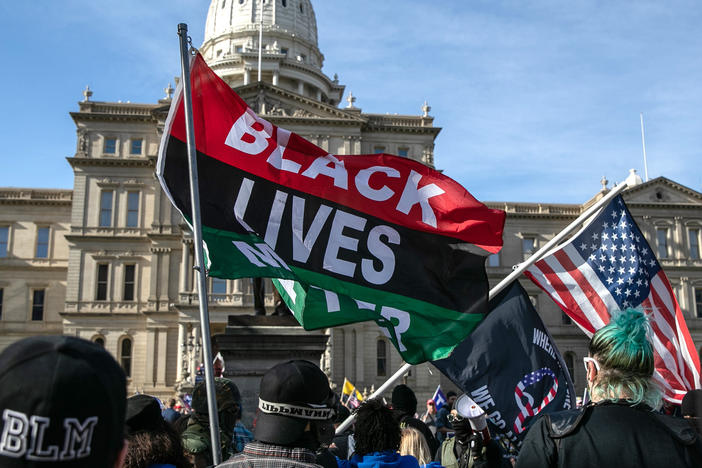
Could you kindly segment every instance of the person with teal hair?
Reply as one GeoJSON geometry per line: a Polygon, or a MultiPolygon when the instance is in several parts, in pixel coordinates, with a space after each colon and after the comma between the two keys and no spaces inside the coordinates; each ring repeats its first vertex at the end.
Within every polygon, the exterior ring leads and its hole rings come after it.
{"type": "Polygon", "coordinates": [[[663,466],[688,467],[702,467],[702,442],[693,427],[684,419],[663,415],[657,412],[662,402],[662,391],[653,379],[655,366],[653,349],[649,340],[650,325],[644,312],[635,308],[612,312],[611,322],[594,333],[589,345],[589,355],[584,358],[588,388],[592,402],[580,409],[546,414],[536,419],[525,438],[516,464],[517,468],[546,467],[659,467],[663,466]]]}

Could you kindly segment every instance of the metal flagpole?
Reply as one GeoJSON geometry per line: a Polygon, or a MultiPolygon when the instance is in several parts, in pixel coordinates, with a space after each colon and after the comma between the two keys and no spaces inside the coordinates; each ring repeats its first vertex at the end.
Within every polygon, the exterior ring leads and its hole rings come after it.
{"type": "Polygon", "coordinates": [[[204,354],[205,379],[207,394],[207,405],[209,414],[213,461],[216,466],[222,461],[220,445],[218,413],[215,395],[215,384],[212,366],[212,356],[210,332],[210,326],[207,302],[206,275],[202,248],[203,244],[201,229],[199,190],[196,156],[196,147],[193,120],[190,75],[190,57],[188,45],[190,40],[187,34],[187,24],[182,23],[178,24],[178,33],[180,40],[182,76],[185,115],[187,136],[187,146],[190,180],[190,190],[192,210],[192,224],[194,240],[195,264],[194,269],[198,271],[198,295],[202,342],[204,354]]]}
{"type": "Polygon", "coordinates": [[[263,18],[263,8],[264,0],[260,0],[259,21],[259,35],[258,66],[258,81],[260,82],[262,79],[262,69],[261,71],[262,63],[262,40],[263,18]]]}
{"type": "Polygon", "coordinates": [[[645,179],[646,183],[649,180],[648,175],[647,160],[645,143],[644,126],[643,116],[643,112],[641,112],[640,115],[641,128],[642,142],[643,151],[644,163],[645,175],[645,179]]]}
{"type": "MultiPolygon", "coordinates": [[[[491,299],[507,286],[526,269],[541,258],[553,247],[558,244],[561,240],[577,228],[586,220],[618,194],[622,192],[627,186],[626,182],[622,182],[620,185],[614,188],[604,197],[584,212],[576,219],[540,249],[536,252],[527,260],[519,265],[515,270],[496,285],[489,291],[488,300],[491,299]]],[[[381,394],[412,367],[410,363],[406,363],[374,392],[366,399],[371,399],[381,394]]],[[[336,434],[342,433],[346,428],[350,426],[355,418],[355,415],[351,415],[344,421],[340,424],[336,430],[336,434]]]]}

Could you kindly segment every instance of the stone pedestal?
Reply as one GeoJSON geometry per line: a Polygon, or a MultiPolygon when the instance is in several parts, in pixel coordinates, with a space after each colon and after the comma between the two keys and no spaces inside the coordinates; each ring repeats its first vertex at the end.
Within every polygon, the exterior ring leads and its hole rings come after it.
{"type": "Polygon", "coordinates": [[[242,421],[247,427],[251,427],[257,410],[261,376],[269,369],[278,363],[293,359],[306,359],[318,365],[325,349],[328,338],[324,330],[306,331],[300,326],[293,316],[238,316],[229,316],[225,334],[214,335],[214,344],[225,359],[224,376],[232,380],[240,390],[242,397],[243,414],[242,421]]]}

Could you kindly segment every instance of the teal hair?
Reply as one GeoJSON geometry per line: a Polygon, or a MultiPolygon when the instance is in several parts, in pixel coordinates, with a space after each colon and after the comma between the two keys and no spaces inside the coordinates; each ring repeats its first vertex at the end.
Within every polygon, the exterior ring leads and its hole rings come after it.
{"type": "Polygon", "coordinates": [[[654,358],[653,349],[648,337],[650,333],[650,325],[643,311],[629,308],[623,311],[614,311],[610,323],[596,332],[589,345],[589,353],[600,363],[600,371],[593,385],[592,392],[593,400],[628,400],[632,405],[645,404],[654,409],[660,408],[661,401],[661,390],[652,378],[654,370],[654,358]]]}

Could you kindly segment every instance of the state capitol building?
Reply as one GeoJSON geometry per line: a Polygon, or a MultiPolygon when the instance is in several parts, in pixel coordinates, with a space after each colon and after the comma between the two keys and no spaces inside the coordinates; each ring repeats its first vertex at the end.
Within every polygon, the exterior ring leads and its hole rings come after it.
{"type": "MultiPolygon", "coordinates": [[[[121,364],[128,375],[129,393],[138,391],[167,398],[192,385],[198,364],[202,361],[192,235],[163,192],[155,176],[157,153],[173,91],[169,89],[164,99],[150,104],[93,101],[90,91],[70,114],[76,126],[76,152],[67,159],[74,173],[73,189],[0,188],[0,349],[25,336],[41,334],[70,334],[101,343],[121,364]]],[[[204,43],[198,48],[207,62],[257,113],[274,124],[297,133],[332,154],[391,153],[435,166],[434,143],[440,132],[426,106],[416,115],[365,114],[337,78],[322,73],[323,55],[318,47],[316,17],[310,0],[276,0],[263,3],[262,81],[258,81],[259,0],[212,0],[207,16],[204,43]]],[[[679,302],[698,352],[702,352],[702,193],[660,176],[645,183],[632,172],[627,180],[635,185],[622,194],[666,273],[679,302]]],[[[507,212],[503,251],[486,259],[490,284],[495,284],[609,190],[606,181],[593,181],[593,190],[602,190],[584,205],[486,201],[487,205],[507,212]]],[[[377,388],[404,363],[374,321],[323,330],[328,337],[320,364],[338,390],[346,377],[362,391],[377,388]]],[[[587,353],[587,338],[542,291],[524,277],[520,278],[570,368],[578,395],[582,395],[585,376],[581,360],[587,353]]],[[[212,334],[224,333],[229,316],[253,314],[252,280],[210,278],[208,299],[212,334]]],[[[430,396],[440,382],[445,390],[454,386],[429,364],[414,366],[404,381],[416,391],[420,403],[430,396]]],[[[269,314],[274,309],[270,280],[266,280],[266,304],[269,314]]]]}

